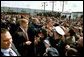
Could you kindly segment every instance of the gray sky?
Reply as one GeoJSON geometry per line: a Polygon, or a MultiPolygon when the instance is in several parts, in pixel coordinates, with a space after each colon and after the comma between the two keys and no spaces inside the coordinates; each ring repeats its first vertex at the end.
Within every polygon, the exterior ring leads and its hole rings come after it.
{"type": "MultiPolygon", "coordinates": [[[[1,7],[5,6],[6,7],[12,7],[25,8],[38,9],[44,9],[43,5],[42,7],[43,3],[44,2],[46,2],[46,6],[47,5],[45,9],[46,10],[52,10],[52,1],[5,1],[1,1],[1,7]]],[[[83,13],[83,1],[65,1],[64,13],[65,12],[81,12],[82,11],[83,13]]],[[[55,5],[54,3],[54,11],[62,11],[62,6],[63,2],[61,1],[54,1],[55,5]]]]}

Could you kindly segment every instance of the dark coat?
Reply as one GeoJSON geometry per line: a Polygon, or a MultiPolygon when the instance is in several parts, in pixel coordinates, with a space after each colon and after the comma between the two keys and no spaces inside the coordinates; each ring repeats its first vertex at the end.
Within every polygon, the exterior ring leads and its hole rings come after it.
{"type": "Polygon", "coordinates": [[[28,56],[29,55],[30,56],[34,54],[33,51],[34,53],[33,42],[33,38],[31,38],[29,34],[29,30],[27,31],[29,38],[29,40],[33,43],[30,45],[22,44],[25,43],[27,41],[26,37],[24,33],[20,27],[19,26],[15,34],[14,35],[13,41],[17,49],[22,56],[28,56]]]}

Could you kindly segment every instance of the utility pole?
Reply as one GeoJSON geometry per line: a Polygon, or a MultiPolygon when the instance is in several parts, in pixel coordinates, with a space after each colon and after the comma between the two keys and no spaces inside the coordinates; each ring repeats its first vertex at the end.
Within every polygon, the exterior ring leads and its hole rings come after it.
{"type": "Polygon", "coordinates": [[[52,13],[54,10],[54,1],[52,1],[52,13]]]}
{"type": "Polygon", "coordinates": [[[44,14],[45,12],[45,1],[44,3],[44,14]]]}
{"type": "Polygon", "coordinates": [[[42,5],[44,8],[44,14],[45,12],[45,7],[47,6],[45,1],[44,3],[43,1],[43,5],[42,5]]]}
{"type": "Polygon", "coordinates": [[[64,10],[64,0],[63,2],[62,9],[62,14],[64,10]]]}

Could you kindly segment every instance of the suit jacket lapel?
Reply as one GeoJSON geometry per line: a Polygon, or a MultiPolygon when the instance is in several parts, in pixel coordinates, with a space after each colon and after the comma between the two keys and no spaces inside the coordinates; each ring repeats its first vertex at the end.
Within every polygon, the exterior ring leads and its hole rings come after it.
{"type": "Polygon", "coordinates": [[[18,52],[14,44],[12,42],[12,46],[11,49],[18,55],[16,56],[21,56],[18,52]]]}
{"type": "Polygon", "coordinates": [[[29,40],[28,36],[29,35],[25,33],[27,32],[24,32],[20,27],[20,31],[21,30],[23,35],[26,40],[29,40]]]}

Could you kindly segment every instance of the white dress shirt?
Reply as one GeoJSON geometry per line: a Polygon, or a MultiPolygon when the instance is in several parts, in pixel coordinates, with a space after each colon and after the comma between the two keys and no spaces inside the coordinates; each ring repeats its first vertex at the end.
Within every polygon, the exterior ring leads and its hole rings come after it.
{"type": "Polygon", "coordinates": [[[17,54],[10,48],[7,49],[1,49],[1,52],[6,56],[10,56],[9,51],[10,51],[10,49],[14,56],[17,56],[17,54]]]}

